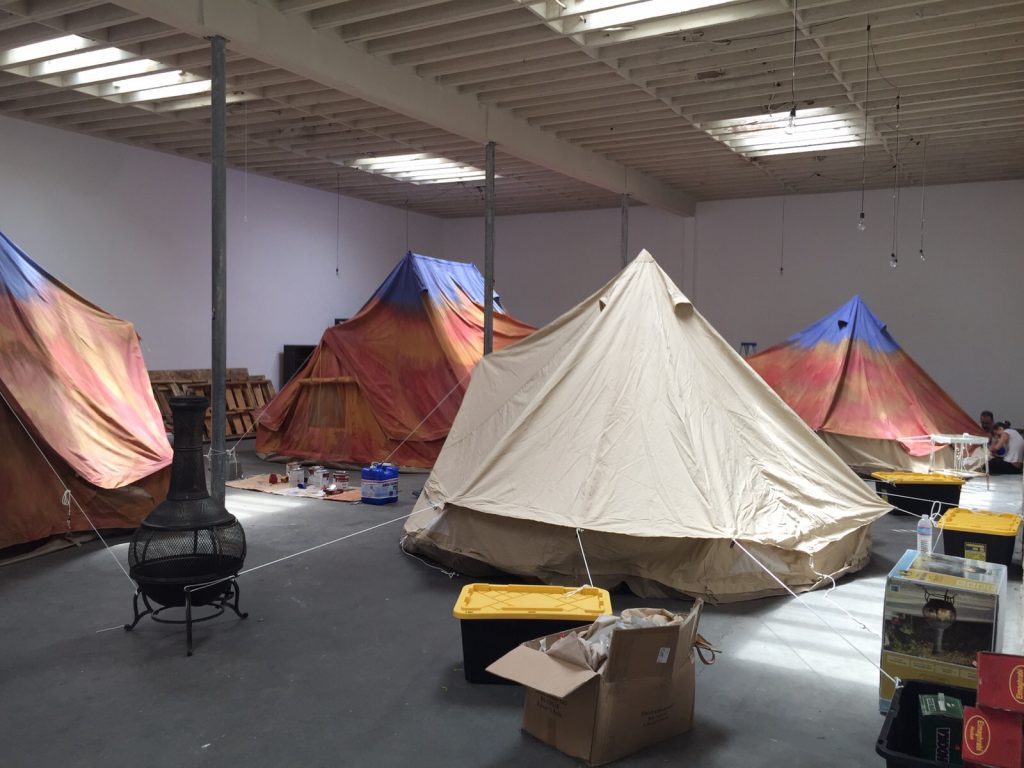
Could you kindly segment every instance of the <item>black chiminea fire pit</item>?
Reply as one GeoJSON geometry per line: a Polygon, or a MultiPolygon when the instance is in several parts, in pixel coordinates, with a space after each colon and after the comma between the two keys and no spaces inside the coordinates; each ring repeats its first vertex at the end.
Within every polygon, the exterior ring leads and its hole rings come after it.
{"type": "Polygon", "coordinates": [[[207,398],[187,396],[170,399],[174,425],[174,448],[169,495],[144,520],[131,539],[129,553],[130,577],[138,584],[133,604],[134,622],[125,625],[125,630],[132,630],[142,617],[149,614],[157,622],[186,625],[187,655],[193,654],[192,624],[218,617],[228,607],[243,619],[248,616],[238,608],[239,592],[236,577],[244,562],[246,551],[245,533],[238,520],[208,494],[202,451],[202,424],[208,404],[207,398]],[[184,619],[170,619],[160,616],[165,609],[184,607],[184,619]],[[194,619],[191,610],[197,606],[213,606],[213,612],[194,619]],[[139,613],[140,597],[146,609],[139,613]],[[162,606],[154,609],[151,602],[162,606]]]}

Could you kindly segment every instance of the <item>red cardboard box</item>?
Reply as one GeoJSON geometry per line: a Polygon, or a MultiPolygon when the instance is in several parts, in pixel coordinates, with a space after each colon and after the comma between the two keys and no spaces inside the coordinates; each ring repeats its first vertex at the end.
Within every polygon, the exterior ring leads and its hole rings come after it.
{"type": "Polygon", "coordinates": [[[1021,768],[1024,764],[1024,717],[1018,714],[999,710],[965,707],[962,755],[964,762],[969,765],[984,766],[988,768],[1021,768]]]}
{"type": "Polygon", "coordinates": [[[977,655],[978,683],[977,706],[1024,713],[1024,657],[1012,655],[982,652],[977,655]]]}

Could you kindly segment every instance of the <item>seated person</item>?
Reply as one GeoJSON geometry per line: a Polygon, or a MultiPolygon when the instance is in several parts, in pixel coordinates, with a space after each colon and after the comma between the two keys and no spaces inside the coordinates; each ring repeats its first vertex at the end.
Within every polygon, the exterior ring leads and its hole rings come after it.
{"type": "Polygon", "coordinates": [[[994,423],[994,415],[990,410],[981,411],[979,423],[985,434],[991,435],[994,423]]]}
{"type": "Polygon", "coordinates": [[[1009,422],[998,422],[993,425],[993,440],[991,448],[992,457],[989,461],[989,474],[1021,474],[1024,467],[1024,439],[1018,431],[1010,427],[1009,422]]]}

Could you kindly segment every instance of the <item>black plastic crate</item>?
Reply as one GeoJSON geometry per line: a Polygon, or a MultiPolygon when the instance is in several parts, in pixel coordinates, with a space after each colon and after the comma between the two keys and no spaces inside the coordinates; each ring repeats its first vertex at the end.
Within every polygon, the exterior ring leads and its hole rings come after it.
{"type": "Polygon", "coordinates": [[[460,621],[461,627],[465,679],[471,683],[500,684],[516,684],[511,681],[494,675],[485,670],[488,666],[522,643],[541,637],[589,625],[593,621],[524,619],[465,619],[460,621]]]}
{"type": "Polygon", "coordinates": [[[918,756],[919,748],[918,725],[918,695],[942,693],[960,700],[964,707],[976,705],[976,690],[920,681],[906,680],[896,690],[876,744],[876,752],[885,759],[887,768],[932,768],[949,765],[918,756]]]}
{"type": "Polygon", "coordinates": [[[940,503],[939,514],[944,513],[947,509],[959,507],[962,485],[954,483],[923,483],[889,482],[875,478],[876,491],[881,498],[892,505],[896,514],[910,513],[917,516],[930,515],[933,511],[935,502],[940,503]]]}
{"type": "Polygon", "coordinates": [[[985,561],[993,563],[1000,563],[1008,567],[1011,565],[1017,536],[1005,536],[949,530],[941,530],[943,549],[945,554],[961,558],[965,558],[965,545],[969,542],[976,545],[983,544],[985,548],[985,561]]]}

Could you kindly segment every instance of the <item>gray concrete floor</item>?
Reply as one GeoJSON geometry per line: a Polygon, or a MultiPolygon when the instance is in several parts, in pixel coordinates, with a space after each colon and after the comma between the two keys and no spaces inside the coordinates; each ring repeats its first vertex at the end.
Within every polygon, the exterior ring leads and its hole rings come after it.
{"type": "MultiPolygon", "coordinates": [[[[399,552],[400,522],[395,522],[243,577],[241,583],[246,622],[227,615],[196,628],[196,656],[185,658],[183,630],[145,620],[130,635],[119,628],[131,615],[132,586],[98,542],[0,568],[0,766],[289,766],[572,766],[577,762],[519,732],[521,688],[467,685],[462,675],[460,630],[450,611],[465,578],[450,578],[399,552]]],[[[879,766],[873,747],[883,719],[877,714],[877,670],[792,598],[775,598],[706,609],[700,632],[725,652],[713,667],[699,667],[694,731],[624,759],[622,766],[696,765],[705,768],[732,766],[879,766]]],[[[246,525],[250,567],[407,514],[426,475],[402,475],[400,504],[380,507],[294,499],[229,489],[228,506],[246,525]]],[[[867,658],[877,661],[884,576],[914,538],[910,518],[890,515],[875,523],[873,562],[830,594],[814,592],[806,599],[867,658]],[[840,605],[865,624],[867,631],[840,611],[840,605]]],[[[1020,477],[970,481],[963,494],[965,505],[1008,511],[1020,511],[1020,477]]],[[[1017,647],[1021,640],[1021,572],[1016,565],[1006,619],[1017,647]]],[[[685,602],[642,600],[626,594],[613,596],[616,609],[647,604],[683,610],[685,602]]],[[[240,453],[249,474],[269,470],[244,449],[240,453]]],[[[127,538],[111,541],[118,558],[126,560],[127,538]]]]}

